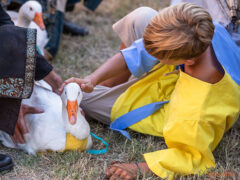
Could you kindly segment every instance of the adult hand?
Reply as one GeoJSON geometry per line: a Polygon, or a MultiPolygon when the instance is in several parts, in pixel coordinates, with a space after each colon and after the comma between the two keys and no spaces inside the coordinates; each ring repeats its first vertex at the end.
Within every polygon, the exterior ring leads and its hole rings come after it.
{"type": "Polygon", "coordinates": [[[62,78],[53,70],[43,79],[52,87],[53,92],[57,93],[58,95],[59,93],[59,88],[62,86],[63,82],[62,78]]]}
{"type": "Polygon", "coordinates": [[[15,129],[14,135],[12,136],[11,137],[14,143],[25,143],[24,138],[24,134],[28,133],[29,129],[26,124],[24,118],[25,115],[28,114],[34,114],[43,113],[44,111],[40,109],[30,106],[23,104],[21,104],[20,110],[17,123],[15,129]]]}
{"type": "Polygon", "coordinates": [[[95,84],[92,79],[91,77],[87,77],[83,79],[73,77],[65,81],[59,90],[60,95],[63,91],[65,85],[69,83],[75,82],[76,83],[81,87],[82,91],[89,93],[92,92],[95,86],[95,84]]]}

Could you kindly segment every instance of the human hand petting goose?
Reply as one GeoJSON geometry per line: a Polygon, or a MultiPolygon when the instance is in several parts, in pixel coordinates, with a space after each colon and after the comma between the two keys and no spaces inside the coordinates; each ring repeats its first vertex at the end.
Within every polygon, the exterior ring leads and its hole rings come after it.
{"type": "Polygon", "coordinates": [[[79,78],[77,78],[73,77],[65,81],[62,85],[59,90],[59,94],[61,94],[63,91],[65,85],[69,83],[73,83],[74,82],[78,84],[83,92],[87,92],[88,93],[92,92],[94,88],[96,85],[95,81],[94,83],[94,78],[92,76],[88,76],[83,79],[79,78]]]}
{"type": "Polygon", "coordinates": [[[12,139],[15,144],[20,143],[25,143],[24,138],[24,134],[28,133],[28,129],[29,130],[25,122],[24,117],[27,114],[39,114],[44,112],[44,111],[38,108],[32,107],[34,106],[30,106],[23,104],[21,104],[21,105],[17,122],[14,134],[15,135],[11,136],[12,139]]]}
{"type": "Polygon", "coordinates": [[[43,79],[52,87],[53,92],[57,93],[57,94],[61,95],[62,91],[60,94],[59,92],[59,88],[62,87],[63,83],[63,81],[61,77],[53,70],[43,79]]]}

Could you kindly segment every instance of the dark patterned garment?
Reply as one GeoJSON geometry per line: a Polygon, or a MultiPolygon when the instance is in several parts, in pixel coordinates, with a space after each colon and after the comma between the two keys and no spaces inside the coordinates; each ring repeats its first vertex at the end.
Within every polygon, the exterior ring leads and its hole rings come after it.
{"type": "Polygon", "coordinates": [[[21,99],[25,98],[29,98],[32,92],[33,88],[34,79],[37,80],[43,79],[52,69],[52,67],[42,56],[37,53],[36,48],[36,30],[23,28],[18,27],[14,26],[8,15],[4,11],[0,5],[0,73],[0,129],[12,135],[14,132],[15,126],[17,121],[21,103],[21,99]]]}

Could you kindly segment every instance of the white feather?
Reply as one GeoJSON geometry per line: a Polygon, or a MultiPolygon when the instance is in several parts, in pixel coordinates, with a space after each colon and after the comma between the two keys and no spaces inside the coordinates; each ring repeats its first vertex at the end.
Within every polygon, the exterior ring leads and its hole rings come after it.
{"type": "Polygon", "coordinates": [[[7,11],[7,12],[16,26],[35,29],[37,30],[37,45],[39,48],[42,54],[44,54],[44,48],[48,42],[49,40],[47,33],[47,31],[45,30],[40,29],[40,27],[33,21],[34,19],[35,13],[42,13],[42,7],[40,3],[36,1],[31,1],[28,1],[21,6],[18,13],[17,13],[13,11],[7,11]],[[32,10],[30,11],[29,9],[31,8],[32,10]]]}
{"type": "Polygon", "coordinates": [[[44,54],[44,49],[47,44],[49,40],[47,33],[47,31],[45,30],[41,30],[39,26],[34,22],[32,21],[29,26],[29,28],[36,29],[37,31],[37,45],[39,48],[42,54],[44,54]]]}
{"type": "Polygon", "coordinates": [[[35,83],[34,89],[30,99],[26,99],[22,101],[22,103],[42,109],[45,112],[41,114],[30,114],[25,116],[24,118],[29,128],[29,132],[24,136],[26,144],[18,144],[16,147],[9,136],[1,130],[0,133],[0,139],[4,145],[11,148],[17,148],[22,149],[31,154],[48,150],[57,151],[64,150],[66,141],[66,133],[68,132],[72,135],[79,139],[88,138],[87,149],[92,146],[92,140],[90,134],[90,128],[88,123],[85,118],[81,114],[78,108],[77,117],[77,121],[75,125],[71,125],[68,120],[68,115],[66,110],[66,106],[65,102],[69,99],[77,99],[78,103],[80,103],[82,98],[82,94],[81,90],[77,84],[71,83],[65,86],[64,91],[69,93],[62,93],[61,97],[54,93],[50,90],[47,83],[43,81],[40,81],[35,83]]]}

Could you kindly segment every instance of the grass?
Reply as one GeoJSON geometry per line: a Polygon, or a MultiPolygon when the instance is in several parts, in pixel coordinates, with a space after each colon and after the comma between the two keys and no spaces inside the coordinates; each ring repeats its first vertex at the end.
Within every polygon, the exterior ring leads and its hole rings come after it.
{"type": "MultiPolygon", "coordinates": [[[[15,164],[13,171],[7,172],[3,172],[0,177],[2,179],[28,179],[70,179],[93,180],[101,180],[105,178],[104,173],[108,165],[113,161],[123,161],[128,162],[143,161],[142,154],[166,148],[164,141],[156,137],[141,134],[131,131],[132,141],[128,141],[127,139],[112,131],[107,127],[97,122],[90,121],[91,131],[95,134],[105,139],[109,144],[109,150],[107,154],[103,155],[91,155],[85,152],[72,151],[72,152],[59,153],[51,152],[35,156],[29,155],[22,151],[13,149],[8,149],[0,145],[0,153],[9,154],[13,157],[15,164]]],[[[105,61],[119,50],[120,42],[119,38],[115,35],[111,28],[112,24],[129,12],[140,6],[149,6],[158,9],[165,7],[169,4],[169,0],[115,0],[104,0],[96,12],[90,13],[83,10],[81,4],[77,6],[73,12],[66,14],[67,18],[74,22],[86,27],[90,30],[90,35],[83,37],[72,37],[68,35],[63,35],[59,52],[53,63],[56,71],[65,79],[72,77],[83,77],[89,74],[105,61]]],[[[226,134],[214,153],[216,161],[216,168],[206,175],[202,176],[194,176],[176,177],[176,179],[240,179],[240,129],[234,127],[226,134]]],[[[105,148],[102,144],[94,139],[94,149],[105,148]]],[[[155,180],[159,178],[151,175],[143,179],[155,180]]]]}

